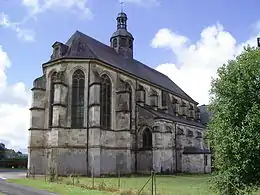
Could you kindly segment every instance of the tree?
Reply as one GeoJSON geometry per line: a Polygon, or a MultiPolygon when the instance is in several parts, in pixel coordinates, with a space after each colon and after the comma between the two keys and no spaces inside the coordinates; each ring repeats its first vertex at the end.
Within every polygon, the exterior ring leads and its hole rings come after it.
{"type": "Polygon", "coordinates": [[[212,115],[207,134],[210,145],[214,152],[214,166],[217,170],[212,180],[212,185],[213,189],[221,194],[244,194],[246,191],[250,193],[260,186],[260,49],[247,46],[241,54],[218,69],[217,74],[217,78],[212,80],[210,111],[212,115]]]}
{"type": "Polygon", "coordinates": [[[5,149],[5,144],[1,143],[0,144],[0,160],[4,158],[5,158],[5,153],[6,147],[5,149]]]}

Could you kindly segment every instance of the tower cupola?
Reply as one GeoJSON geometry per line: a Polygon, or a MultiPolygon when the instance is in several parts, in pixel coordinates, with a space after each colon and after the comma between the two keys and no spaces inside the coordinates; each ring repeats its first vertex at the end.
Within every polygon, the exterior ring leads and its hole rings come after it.
{"type": "Polygon", "coordinates": [[[116,32],[113,33],[111,39],[110,38],[110,43],[111,47],[115,49],[115,51],[127,59],[132,59],[133,57],[133,43],[134,39],[131,33],[127,31],[127,18],[128,20],[126,13],[125,14],[122,10],[118,15],[116,21],[117,19],[117,28],[116,32]]]}

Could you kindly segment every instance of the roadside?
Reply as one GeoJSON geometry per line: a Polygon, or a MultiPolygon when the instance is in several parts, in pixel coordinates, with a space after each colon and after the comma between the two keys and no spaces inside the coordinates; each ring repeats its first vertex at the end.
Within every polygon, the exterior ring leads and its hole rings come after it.
{"type": "Polygon", "coordinates": [[[24,169],[8,169],[0,168],[0,180],[12,179],[19,178],[24,178],[26,175],[26,170],[24,169]]]}
{"type": "Polygon", "coordinates": [[[11,180],[8,180],[8,182],[15,183],[20,185],[34,187],[32,188],[44,190],[51,192],[54,192],[61,195],[81,195],[85,194],[90,195],[110,195],[113,193],[109,193],[95,190],[90,190],[75,186],[64,184],[52,182],[53,183],[48,182],[44,182],[44,180],[34,179],[15,179],[11,180]]]}
{"type": "Polygon", "coordinates": [[[19,185],[12,183],[7,183],[7,182],[2,180],[1,182],[0,180],[0,193],[2,193],[10,195],[56,195],[56,194],[40,190],[38,190],[24,186],[19,185]]]}
{"type": "Polygon", "coordinates": [[[0,194],[1,195],[1,193],[11,195],[56,195],[53,193],[47,192],[42,190],[38,190],[28,187],[17,184],[11,183],[9,183],[5,180],[10,179],[15,179],[19,178],[21,179],[25,178],[26,174],[26,170],[22,169],[6,169],[0,168],[0,194]]]}

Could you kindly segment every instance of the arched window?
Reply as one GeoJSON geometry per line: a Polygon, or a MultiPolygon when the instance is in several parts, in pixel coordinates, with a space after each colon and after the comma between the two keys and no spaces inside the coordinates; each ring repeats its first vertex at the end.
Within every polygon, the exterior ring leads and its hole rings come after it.
{"type": "Polygon", "coordinates": [[[85,77],[84,72],[80,70],[76,70],[73,75],[72,78],[72,95],[71,114],[71,128],[82,128],[84,125],[84,100],[85,82],[85,77]]]}
{"type": "Polygon", "coordinates": [[[52,127],[53,111],[54,95],[54,81],[56,80],[57,76],[57,72],[53,72],[51,76],[50,85],[50,99],[49,114],[49,127],[52,127]]]}
{"type": "Polygon", "coordinates": [[[102,75],[101,78],[100,99],[100,120],[101,128],[104,129],[110,129],[111,127],[111,97],[112,91],[111,86],[111,82],[108,76],[106,75],[102,75]]]}
{"type": "Polygon", "coordinates": [[[147,128],[143,131],[143,136],[142,134],[143,138],[143,148],[146,149],[152,149],[152,135],[151,131],[147,128]]]}

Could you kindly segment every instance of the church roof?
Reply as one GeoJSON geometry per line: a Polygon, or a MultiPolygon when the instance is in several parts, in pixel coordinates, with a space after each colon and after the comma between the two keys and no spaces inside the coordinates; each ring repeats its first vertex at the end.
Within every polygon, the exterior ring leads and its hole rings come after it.
{"type": "Polygon", "coordinates": [[[70,38],[66,43],[68,47],[67,51],[61,58],[95,59],[102,61],[114,67],[122,70],[160,86],[170,91],[174,94],[193,103],[198,104],[190,97],[179,87],[170,79],[165,75],[146,65],[134,59],[125,59],[112,48],[105,44],[100,42],[93,38],[83,33],[76,31],[70,38]]]}
{"type": "Polygon", "coordinates": [[[169,113],[165,113],[164,111],[156,110],[147,105],[143,105],[145,106],[138,105],[138,111],[143,115],[147,115],[147,112],[149,112],[154,115],[155,119],[156,118],[166,119],[174,122],[181,123],[198,127],[203,128],[205,128],[205,126],[199,122],[198,121],[188,120],[178,116],[174,116],[174,115],[171,109],[170,108],[169,113]]]}

